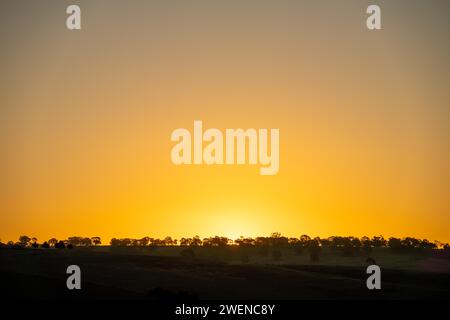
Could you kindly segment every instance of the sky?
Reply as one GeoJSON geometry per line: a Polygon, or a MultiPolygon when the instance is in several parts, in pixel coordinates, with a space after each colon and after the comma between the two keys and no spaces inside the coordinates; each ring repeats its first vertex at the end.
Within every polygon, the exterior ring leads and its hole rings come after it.
{"type": "Polygon", "coordinates": [[[107,243],[111,237],[173,237],[225,235],[229,237],[270,235],[274,231],[289,236],[407,236],[450,242],[450,90],[450,34],[450,1],[273,0],[213,1],[200,0],[116,1],[46,1],[0,0],[0,240],[17,240],[22,233],[43,240],[73,236],[101,236],[107,243]],[[280,132],[280,168],[277,175],[261,176],[257,165],[175,165],[171,162],[171,132],[179,127],[193,130],[193,120],[202,120],[204,128],[278,128],[280,132]],[[370,3],[381,6],[382,30],[370,31],[366,28],[366,8],[370,3]],[[82,30],[69,31],[66,27],[66,6],[77,3],[81,8],[82,30]]]}

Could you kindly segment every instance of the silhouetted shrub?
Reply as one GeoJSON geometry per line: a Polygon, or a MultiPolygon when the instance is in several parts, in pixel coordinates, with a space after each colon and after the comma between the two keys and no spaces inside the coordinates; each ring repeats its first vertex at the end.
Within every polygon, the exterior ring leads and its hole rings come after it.
{"type": "Polygon", "coordinates": [[[38,248],[39,246],[37,242],[34,242],[31,244],[32,248],[38,248]]]}
{"type": "Polygon", "coordinates": [[[45,241],[41,246],[42,248],[46,249],[50,247],[48,243],[48,242],[45,241]]]}
{"type": "Polygon", "coordinates": [[[75,247],[70,243],[68,244],[67,244],[66,248],[68,249],[72,249],[75,247]]]}

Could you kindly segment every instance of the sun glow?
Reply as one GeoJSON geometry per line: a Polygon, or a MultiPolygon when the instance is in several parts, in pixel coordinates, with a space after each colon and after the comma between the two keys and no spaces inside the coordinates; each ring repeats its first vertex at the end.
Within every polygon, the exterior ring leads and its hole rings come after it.
{"type": "Polygon", "coordinates": [[[211,230],[211,236],[214,235],[225,236],[231,239],[237,239],[241,236],[255,236],[263,234],[262,221],[258,221],[258,215],[250,210],[243,211],[242,209],[225,209],[219,210],[206,222],[205,220],[205,226],[207,230],[211,230]]]}

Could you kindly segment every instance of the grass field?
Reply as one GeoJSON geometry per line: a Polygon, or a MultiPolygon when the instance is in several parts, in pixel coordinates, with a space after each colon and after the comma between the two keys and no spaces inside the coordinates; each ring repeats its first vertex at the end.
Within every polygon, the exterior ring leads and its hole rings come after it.
{"type": "Polygon", "coordinates": [[[371,256],[382,269],[382,290],[369,291],[366,287],[366,256],[361,254],[344,258],[341,253],[328,250],[322,252],[319,261],[311,262],[307,254],[286,248],[275,255],[270,250],[261,252],[260,248],[216,247],[200,247],[194,249],[194,257],[181,256],[182,247],[143,248],[115,248],[105,247],[76,248],[71,250],[45,249],[11,249],[5,248],[0,250],[0,275],[1,297],[6,298],[60,299],[69,298],[92,299],[261,299],[399,299],[419,298],[450,299],[450,259],[442,254],[422,253],[395,254],[384,248],[372,252],[371,256]],[[72,264],[79,265],[82,271],[82,290],[66,290],[66,267],[72,264]]]}

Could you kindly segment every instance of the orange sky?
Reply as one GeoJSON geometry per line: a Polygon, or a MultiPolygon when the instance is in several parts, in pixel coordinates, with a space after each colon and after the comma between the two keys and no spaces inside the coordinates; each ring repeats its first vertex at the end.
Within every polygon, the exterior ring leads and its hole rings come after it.
{"type": "Polygon", "coordinates": [[[264,235],[277,231],[290,236],[371,235],[424,237],[433,240],[450,241],[449,94],[450,57],[448,1],[376,1],[382,5],[383,31],[368,31],[365,27],[367,1],[180,1],[78,1],[82,11],[82,31],[68,31],[65,27],[65,7],[72,2],[38,1],[2,1],[0,8],[0,151],[0,237],[4,242],[24,234],[45,240],[51,237],[64,238],[74,235],[112,237],[223,235],[230,237],[264,235]],[[183,127],[192,130],[193,120],[202,120],[205,128],[280,128],[280,172],[274,176],[260,176],[258,166],[174,166],[170,160],[172,130],[183,127]]]}

